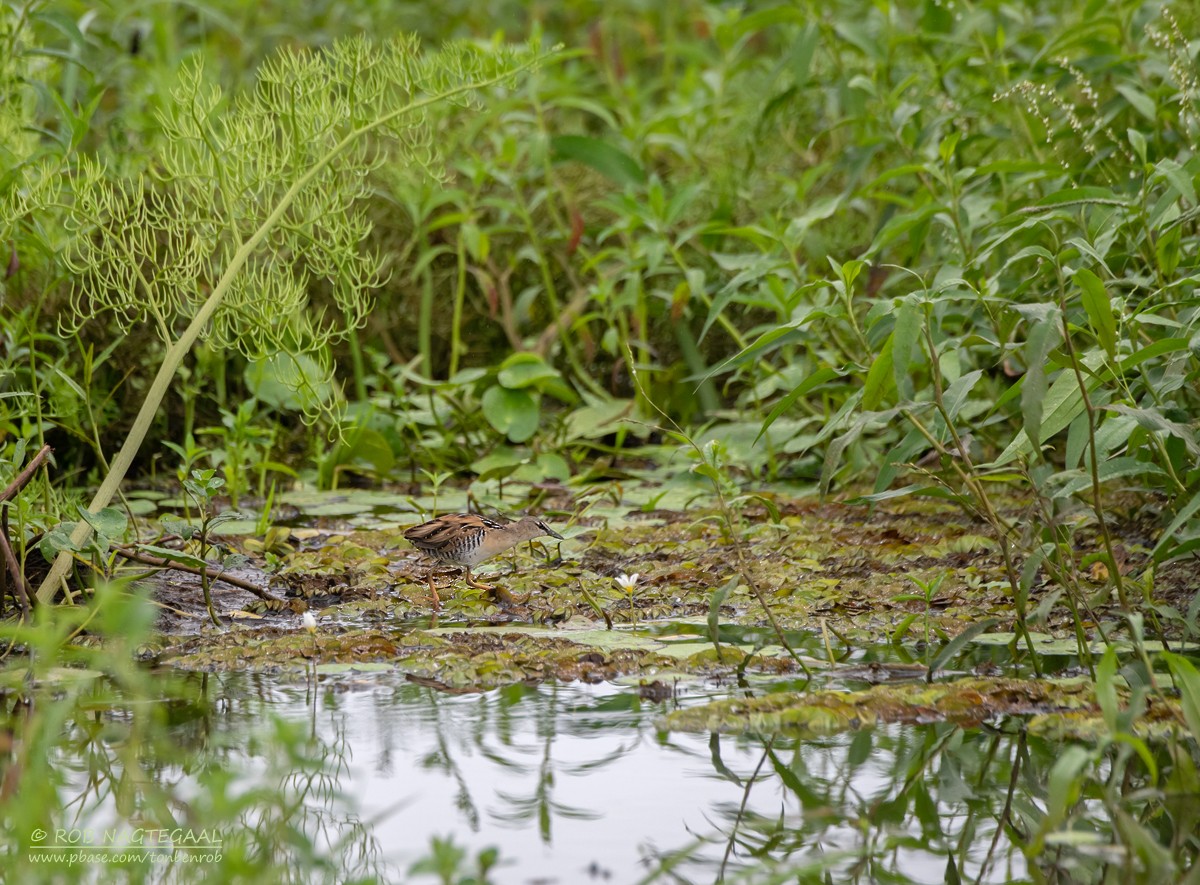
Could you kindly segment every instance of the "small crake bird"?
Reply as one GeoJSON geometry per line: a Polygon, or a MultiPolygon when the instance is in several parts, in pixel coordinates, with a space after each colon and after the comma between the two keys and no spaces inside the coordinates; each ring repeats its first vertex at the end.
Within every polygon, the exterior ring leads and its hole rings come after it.
{"type": "MultiPolygon", "coordinates": [[[[493,586],[476,582],[471,576],[471,568],[488,559],[524,541],[543,536],[563,540],[563,536],[554,531],[543,521],[533,516],[527,516],[515,522],[505,524],[473,514],[446,514],[406,530],[403,536],[419,550],[444,563],[462,567],[469,586],[486,590],[503,599],[511,597],[493,586]]],[[[430,567],[427,578],[435,610],[440,607],[440,600],[434,584],[434,568],[430,567]]]]}

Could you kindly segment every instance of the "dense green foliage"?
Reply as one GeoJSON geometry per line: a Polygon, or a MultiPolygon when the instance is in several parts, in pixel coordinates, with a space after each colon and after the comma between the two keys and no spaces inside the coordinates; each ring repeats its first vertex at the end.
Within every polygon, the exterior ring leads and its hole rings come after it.
{"type": "Polygon", "coordinates": [[[855,491],[864,503],[903,494],[944,495],[982,519],[1002,553],[1019,634],[1060,601],[1073,612],[1084,665],[1097,597],[1082,575],[1099,575],[1131,635],[1194,636],[1198,614],[1154,602],[1156,570],[1200,548],[1200,304],[1198,278],[1200,98],[1193,6],[1140,2],[810,2],[739,6],[703,3],[436,4],[434,9],[368,0],[304,3],[299,11],[225,1],[145,6],[2,0],[0,19],[0,475],[7,483],[42,443],[54,444],[57,464],[13,502],[14,543],[23,564],[36,560],[35,538],[76,513],[81,489],[101,486],[91,510],[101,509],[124,477],[220,469],[234,500],[299,476],[330,488],[352,475],[385,482],[507,477],[583,481],[647,442],[681,445],[731,497],[760,477],[855,491]],[[1156,541],[1129,568],[1111,502],[1127,490],[1150,502],[1156,541]],[[407,35],[377,46],[362,36],[415,33],[431,43],[455,36],[475,41],[432,54],[407,35]],[[1001,486],[1029,503],[1017,516],[995,505],[1001,486]],[[1044,576],[1057,593],[1032,612],[1028,596],[1044,576]],[[544,46],[541,66],[510,44],[544,46]]]}
{"type": "MultiPolygon", "coordinates": [[[[54,441],[62,463],[103,467],[139,404],[157,445],[139,449],[143,472],[178,446],[223,469],[234,497],[313,466],[326,486],[355,471],[387,479],[422,468],[500,476],[529,461],[540,475],[562,479],[664,420],[706,428],[699,437],[734,471],[844,483],[874,481],[875,494],[946,493],[983,515],[997,534],[1070,584],[1072,500],[1088,504],[1122,603],[1130,602],[1104,515],[1105,483],[1165,494],[1168,529],[1153,554],[1156,564],[1192,550],[1198,495],[1194,273],[1197,76],[1181,13],[1147,4],[947,8],[931,3],[912,10],[853,3],[835,13],[784,4],[751,12],[693,4],[654,10],[573,4],[540,25],[554,38],[576,38],[564,58],[477,103],[428,106],[404,129],[367,144],[297,207],[239,274],[226,261],[307,163],[338,116],[366,120],[370,101],[342,108],[319,88],[329,77],[288,53],[263,66],[277,45],[324,44],[369,22],[376,33],[402,27],[407,12],[341,5],[265,29],[257,16],[211,6],[134,21],[117,13],[73,19],[68,5],[5,6],[5,238],[13,250],[4,285],[9,356],[3,430],[9,440],[54,441]],[[233,294],[178,373],[165,350],[214,284],[233,294]],[[987,493],[994,482],[1015,483],[1038,494],[1022,527],[997,515],[987,493]],[[345,387],[343,410],[311,433],[289,416],[334,405],[345,387]],[[161,410],[147,389],[159,346],[166,357],[156,385],[175,385],[161,410]],[[328,383],[330,331],[352,332],[338,353],[338,386],[328,383]],[[278,113],[294,120],[272,147],[256,125],[278,113]],[[286,107],[272,91],[307,82],[286,107]],[[207,83],[222,80],[232,102],[207,83]]],[[[462,9],[421,25],[440,35],[505,24],[516,34],[534,27],[508,8],[492,18],[462,9]]],[[[1012,559],[1009,579],[1020,598],[1029,582],[1012,559]]]]}
{"type": "MultiPolygon", "coordinates": [[[[341,465],[386,476],[420,444],[424,460],[460,470],[507,439],[544,448],[646,429],[619,419],[661,420],[643,396],[683,425],[778,418],[757,448],[733,447],[737,467],[844,480],[874,477],[880,492],[931,449],[956,444],[948,424],[972,435],[972,462],[1043,464],[1034,443],[1047,445],[1059,486],[1073,493],[1091,454],[1091,427],[1108,473],[1187,501],[1194,488],[1191,249],[1195,202],[1196,73],[1184,35],[1192,23],[1150,4],[947,8],[931,3],[911,10],[852,3],[836,13],[785,5],[752,12],[683,3],[642,15],[630,7],[570,5],[541,26],[581,51],[475,108],[431,110],[422,141],[374,160],[361,235],[384,260],[369,317],[357,306],[344,319],[359,332],[339,357],[353,431],[335,452],[318,432],[303,452],[279,411],[312,404],[270,382],[279,366],[233,357],[228,348],[261,355],[263,345],[233,329],[192,353],[154,433],[177,444],[206,426],[213,450],[237,448],[253,433],[259,458],[301,468],[323,458],[327,481],[341,465]],[[240,416],[233,405],[250,396],[259,406],[240,416]],[[1074,369],[1088,378],[1087,407],[1074,369]]],[[[369,23],[375,33],[402,28],[409,13],[356,4],[312,7],[285,25],[215,5],[143,19],[91,14],[81,30],[68,4],[6,6],[5,165],[10,207],[29,163],[84,168],[159,195],[159,212],[199,210],[169,182],[208,177],[180,127],[201,81],[178,83],[180,62],[194,57],[236,96],[276,45],[322,43],[369,23]]],[[[5,427],[10,439],[50,433],[71,464],[102,458],[134,411],[155,360],[143,310],[113,307],[123,277],[109,275],[68,215],[26,211],[6,220],[6,238],[15,251],[4,285],[11,359],[5,427]]],[[[489,15],[461,9],[418,24],[434,33],[531,29],[511,8],[489,15]]],[[[231,173],[263,160],[250,137],[215,150],[231,173]]],[[[346,313],[336,289],[297,273],[329,317],[346,313]]],[[[248,193],[233,180],[225,201],[248,193]]]]}

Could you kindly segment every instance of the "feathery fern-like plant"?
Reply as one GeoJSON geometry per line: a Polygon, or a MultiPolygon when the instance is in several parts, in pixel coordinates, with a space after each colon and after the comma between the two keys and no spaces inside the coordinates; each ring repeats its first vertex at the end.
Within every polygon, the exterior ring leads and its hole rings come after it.
{"type": "MultiPolygon", "coordinates": [[[[363,39],[348,40],[318,52],[283,50],[262,66],[254,90],[230,99],[207,81],[199,62],[186,67],[161,119],[165,136],[140,177],[116,178],[99,162],[85,158],[66,171],[47,163],[30,169],[2,216],[33,224],[41,213],[61,213],[73,236],[64,260],[74,279],[71,315],[60,321],[68,330],[107,312],[126,334],[157,335],[168,348],[131,429],[88,508],[96,513],[110,502],[133,461],[185,355],[200,336],[255,360],[274,353],[305,354],[329,372],[328,344],[360,324],[369,310],[371,290],[380,282],[380,258],[362,247],[371,227],[357,202],[368,193],[370,171],[386,157],[435,175],[436,148],[427,113],[440,102],[472,103],[480,90],[506,83],[548,57],[529,48],[451,44],[434,53],[424,53],[415,38],[404,37],[380,46],[363,39]],[[325,293],[335,306],[327,315],[309,303],[310,292],[325,293]]],[[[62,586],[71,560],[60,554],[36,595],[48,603],[62,586]]],[[[81,545],[91,531],[87,521],[80,521],[71,541],[81,545]]]]}

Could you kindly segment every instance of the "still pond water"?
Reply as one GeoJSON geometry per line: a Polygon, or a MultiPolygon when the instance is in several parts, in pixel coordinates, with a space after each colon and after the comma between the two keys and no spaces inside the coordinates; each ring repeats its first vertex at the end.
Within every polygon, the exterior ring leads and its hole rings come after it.
{"type": "MultiPolygon", "coordinates": [[[[473,869],[476,854],[492,845],[500,854],[490,878],[497,883],[678,882],[820,880],[824,868],[838,881],[946,882],[949,857],[962,875],[1003,883],[1025,875],[1023,856],[1005,837],[992,844],[1014,757],[1049,759],[1047,748],[1014,737],[1011,729],[964,730],[945,725],[883,728],[819,739],[764,738],[668,733],[659,728],[665,711],[768,686],[678,685],[668,700],[641,699],[637,684],[513,686],[483,693],[447,694],[384,672],[309,676],[277,674],[164,674],[163,687],[174,710],[168,738],[194,761],[155,771],[180,797],[201,792],[193,779],[197,771],[213,765],[229,770],[240,789],[279,789],[279,774],[266,772],[272,720],[282,719],[314,739],[327,769],[321,777],[285,779],[283,790],[298,802],[293,822],[334,864],[338,881],[358,877],[408,882],[411,864],[430,853],[432,837],[451,837],[466,854],[462,871],[473,869]]],[[[61,748],[66,793],[79,792],[77,825],[100,828],[118,823],[111,792],[87,790],[95,778],[95,759],[85,761],[73,740],[61,748]]]]}

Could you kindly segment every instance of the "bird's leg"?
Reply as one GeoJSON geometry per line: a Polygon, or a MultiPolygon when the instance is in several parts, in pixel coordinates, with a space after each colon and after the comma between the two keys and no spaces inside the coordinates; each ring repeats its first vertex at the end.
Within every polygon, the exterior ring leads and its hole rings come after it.
{"type": "Polygon", "coordinates": [[[434,580],[434,573],[435,569],[432,566],[427,573],[428,584],[431,596],[431,600],[434,611],[440,610],[440,598],[437,592],[434,580]]]}
{"type": "Polygon", "coordinates": [[[476,581],[471,577],[469,568],[465,569],[466,581],[470,586],[487,591],[498,601],[504,604],[524,604],[529,598],[529,593],[520,598],[515,597],[504,588],[494,585],[483,584],[476,581]]]}
{"type": "Polygon", "coordinates": [[[464,571],[466,583],[473,588],[490,591],[494,591],[495,588],[491,585],[480,583],[475,580],[471,575],[471,571],[469,567],[464,567],[464,571]]]}

